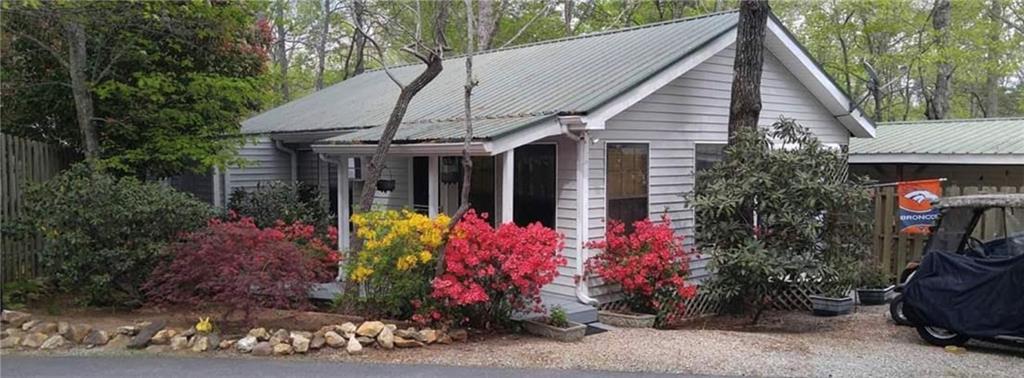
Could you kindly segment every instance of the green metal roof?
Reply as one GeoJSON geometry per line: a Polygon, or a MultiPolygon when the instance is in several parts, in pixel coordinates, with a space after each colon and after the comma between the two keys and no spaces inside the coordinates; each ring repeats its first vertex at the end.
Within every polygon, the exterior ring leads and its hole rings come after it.
{"type": "MultiPolygon", "coordinates": [[[[483,52],[474,56],[474,75],[480,81],[473,93],[474,134],[481,139],[493,138],[560,114],[582,114],[595,109],[682,59],[735,27],[739,16],[734,11],[711,15],[483,52]]],[[[385,124],[400,91],[381,69],[365,73],[250,118],[242,123],[243,133],[270,133],[368,128],[385,124]]],[[[414,98],[404,119],[398,140],[449,140],[462,138],[464,58],[454,57],[444,60],[444,70],[414,98]]],[[[335,143],[374,141],[379,132],[371,129],[326,140],[335,143]]],[[[423,64],[391,67],[390,72],[405,84],[422,71],[423,64]]]]}
{"type": "Polygon", "coordinates": [[[851,162],[855,162],[855,157],[869,155],[919,154],[946,155],[1024,155],[1024,118],[989,118],[981,119],[919,121],[879,123],[876,138],[852,138],[849,147],[851,162]]]}

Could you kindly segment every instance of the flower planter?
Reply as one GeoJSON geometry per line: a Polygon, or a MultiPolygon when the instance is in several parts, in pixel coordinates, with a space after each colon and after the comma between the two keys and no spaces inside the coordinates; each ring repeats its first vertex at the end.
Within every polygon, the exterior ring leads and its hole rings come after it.
{"type": "Polygon", "coordinates": [[[392,179],[379,179],[376,184],[376,190],[383,192],[390,192],[396,189],[396,181],[392,179]]]}
{"type": "Polygon", "coordinates": [[[887,286],[889,287],[879,289],[877,288],[861,288],[857,289],[857,295],[860,305],[882,305],[888,303],[894,296],[894,285],[887,286]]]}
{"type": "Polygon", "coordinates": [[[656,316],[651,314],[628,314],[609,311],[598,311],[598,319],[601,323],[612,326],[624,328],[652,328],[655,322],[656,316]]]}
{"type": "Polygon", "coordinates": [[[550,325],[540,320],[524,320],[523,325],[526,331],[531,334],[564,342],[574,342],[582,340],[585,335],[586,325],[569,321],[569,328],[561,328],[550,325]]]}
{"type": "Polygon", "coordinates": [[[810,295],[809,298],[812,305],[812,310],[815,315],[824,316],[832,316],[852,313],[854,306],[854,298],[849,296],[838,298],[815,295],[810,295]]]}

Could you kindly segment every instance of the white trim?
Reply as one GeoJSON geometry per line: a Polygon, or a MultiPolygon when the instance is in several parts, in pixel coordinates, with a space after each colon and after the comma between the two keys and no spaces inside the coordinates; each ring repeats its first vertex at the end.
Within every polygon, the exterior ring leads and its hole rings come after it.
{"type": "Polygon", "coordinates": [[[647,200],[647,218],[650,218],[651,212],[651,187],[652,179],[651,175],[652,151],[651,146],[652,142],[648,140],[638,140],[616,139],[614,140],[605,140],[603,147],[604,152],[603,159],[604,164],[603,185],[603,195],[605,200],[604,209],[604,214],[603,218],[605,223],[605,228],[607,231],[609,203],[610,197],[608,187],[608,168],[609,166],[607,153],[608,151],[608,144],[643,144],[647,145],[648,156],[647,161],[647,186],[646,190],[647,200]]]}
{"type": "Polygon", "coordinates": [[[941,164],[964,165],[1020,165],[1024,166],[1024,154],[1007,154],[993,155],[971,154],[931,154],[917,153],[915,154],[850,154],[847,161],[851,164],[941,164]]]}
{"type": "Polygon", "coordinates": [[[798,42],[789,37],[783,26],[770,17],[767,24],[768,31],[765,45],[787,68],[831,113],[844,126],[856,137],[875,137],[875,126],[857,109],[850,110],[851,101],[829,78],[802,49],[798,42]]]}
{"type": "Polygon", "coordinates": [[[557,135],[562,134],[562,127],[557,117],[553,117],[552,119],[546,120],[542,123],[533,125],[514,132],[505,136],[500,137],[492,141],[486,143],[488,150],[493,155],[499,154],[517,147],[529,144],[544,138],[557,135]]]}
{"type": "Polygon", "coordinates": [[[592,130],[604,129],[608,120],[642,100],[726,48],[734,43],[736,39],[736,31],[734,29],[716,38],[705,46],[669,66],[637,86],[616,97],[611,101],[590,112],[581,121],[586,124],[586,128],[592,130]]]}
{"type": "MultiPolygon", "coordinates": [[[[579,140],[576,142],[577,146],[576,183],[577,212],[576,231],[576,274],[575,278],[576,284],[575,293],[578,300],[585,304],[598,306],[598,301],[590,296],[585,276],[586,262],[589,254],[585,245],[589,238],[589,216],[590,212],[589,203],[590,138],[586,131],[581,131],[579,140]]],[[[557,220],[557,198],[556,200],[556,222],[557,220]]]]}
{"type": "Polygon", "coordinates": [[[500,217],[500,224],[511,223],[514,221],[514,196],[515,148],[502,153],[501,168],[500,217]]]}

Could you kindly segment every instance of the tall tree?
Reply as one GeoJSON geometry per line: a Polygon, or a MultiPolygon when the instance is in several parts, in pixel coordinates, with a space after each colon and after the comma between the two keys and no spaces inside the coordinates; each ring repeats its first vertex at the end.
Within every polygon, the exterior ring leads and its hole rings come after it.
{"type": "Polygon", "coordinates": [[[770,7],[767,1],[753,0],[741,0],[740,6],[734,62],[729,121],[729,138],[730,144],[734,143],[737,132],[742,129],[756,128],[762,106],[760,91],[762,71],[764,59],[764,43],[767,19],[770,12],[770,7]]]}
{"type": "Polygon", "coordinates": [[[287,102],[291,100],[291,89],[289,79],[289,72],[290,62],[288,40],[290,36],[288,24],[288,20],[286,17],[287,9],[291,7],[291,1],[287,0],[278,0],[273,3],[273,21],[275,38],[272,50],[273,59],[277,67],[279,78],[278,88],[282,102],[287,102]]]}
{"type": "MultiPolygon", "coordinates": [[[[934,83],[931,89],[925,91],[926,107],[925,115],[927,119],[937,120],[946,118],[950,108],[950,83],[953,73],[953,65],[942,53],[937,63],[934,83]]],[[[934,44],[940,51],[948,49],[950,44],[950,31],[951,5],[949,0],[935,0],[932,12],[932,26],[934,30],[934,44]]]]}

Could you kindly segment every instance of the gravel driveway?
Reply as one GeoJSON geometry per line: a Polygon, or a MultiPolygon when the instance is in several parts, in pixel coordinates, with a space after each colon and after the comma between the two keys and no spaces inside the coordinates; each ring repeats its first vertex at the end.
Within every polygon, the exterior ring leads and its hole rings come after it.
{"type": "MultiPolygon", "coordinates": [[[[661,372],[711,375],[803,376],[877,376],[881,377],[908,376],[955,376],[1024,377],[1024,350],[986,344],[968,344],[966,353],[958,354],[950,353],[941,348],[924,344],[912,328],[895,326],[889,321],[886,306],[861,307],[858,313],[834,318],[820,318],[801,313],[770,314],[763,322],[767,324],[753,331],[734,331],[703,329],[664,330],[622,329],[586,337],[582,343],[563,344],[530,337],[508,337],[444,348],[433,348],[392,353],[372,353],[362,359],[410,363],[434,363],[454,365],[474,365],[661,372]]],[[[337,358],[347,360],[347,356],[337,358]]]]}

